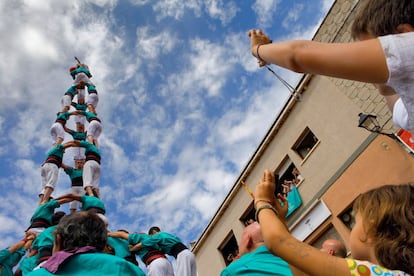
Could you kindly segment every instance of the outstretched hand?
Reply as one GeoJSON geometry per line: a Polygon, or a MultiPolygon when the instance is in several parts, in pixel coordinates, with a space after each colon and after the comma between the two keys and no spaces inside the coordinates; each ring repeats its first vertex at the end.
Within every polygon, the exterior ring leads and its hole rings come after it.
{"type": "Polygon", "coordinates": [[[250,43],[251,51],[252,55],[256,57],[258,60],[259,66],[262,67],[266,65],[267,64],[258,54],[258,46],[272,43],[271,39],[265,34],[260,29],[256,30],[253,29],[248,32],[248,36],[250,37],[250,43]]]}
{"type": "Polygon", "coordinates": [[[268,201],[274,206],[276,205],[276,197],[274,196],[275,188],[275,182],[273,173],[269,170],[265,170],[264,173],[255,189],[255,201],[261,200],[268,201]]]}
{"type": "Polygon", "coordinates": [[[288,202],[285,196],[278,194],[277,197],[274,195],[276,186],[273,172],[269,170],[265,170],[261,179],[256,187],[255,194],[255,202],[260,201],[266,201],[271,203],[273,207],[275,207],[278,212],[280,217],[283,218],[285,217],[288,211],[288,202]]]}

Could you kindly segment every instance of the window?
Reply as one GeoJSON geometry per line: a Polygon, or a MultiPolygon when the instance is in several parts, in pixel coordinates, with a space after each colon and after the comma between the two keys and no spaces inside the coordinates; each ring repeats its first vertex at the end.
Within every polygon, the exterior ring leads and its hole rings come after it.
{"type": "Polygon", "coordinates": [[[351,206],[345,210],[340,216],[339,214],[339,219],[346,225],[349,230],[353,230],[352,229],[355,223],[355,215],[353,211],[352,206],[351,206]]]}
{"type": "Polygon", "coordinates": [[[308,127],[306,127],[304,131],[302,133],[299,138],[293,146],[292,149],[293,150],[303,159],[305,159],[314,148],[315,148],[319,141],[318,139],[308,127]]]}
{"type": "Polygon", "coordinates": [[[226,266],[230,264],[238,254],[238,246],[237,241],[233,233],[233,231],[230,231],[230,232],[219,247],[218,249],[221,253],[225,262],[226,266]]]}
{"type": "Polygon", "coordinates": [[[286,156],[279,166],[275,171],[275,180],[276,186],[275,195],[277,195],[277,193],[287,193],[290,191],[291,185],[296,185],[296,186],[302,182],[303,178],[300,173],[300,172],[293,162],[290,160],[289,156],[286,156]],[[282,187],[285,186],[285,188],[282,187]]]}
{"type": "Polygon", "coordinates": [[[255,221],[255,213],[254,202],[252,202],[246,210],[244,214],[240,217],[240,221],[246,226],[250,224],[255,221]]]}

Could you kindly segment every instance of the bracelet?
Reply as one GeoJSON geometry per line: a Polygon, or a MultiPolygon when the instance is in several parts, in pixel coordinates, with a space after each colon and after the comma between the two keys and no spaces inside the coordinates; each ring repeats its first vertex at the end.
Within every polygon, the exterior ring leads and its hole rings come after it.
{"type": "Polygon", "coordinates": [[[260,212],[261,211],[265,209],[269,209],[273,211],[277,216],[278,214],[278,212],[273,206],[269,205],[265,205],[261,206],[256,210],[255,215],[255,219],[259,224],[259,220],[258,216],[260,212]]]}
{"type": "Polygon", "coordinates": [[[272,201],[267,199],[255,199],[254,202],[255,207],[256,206],[258,202],[264,202],[269,204],[272,205],[272,201]]]}
{"type": "Polygon", "coordinates": [[[258,45],[256,49],[256,55],[258,56],[256,56],[259,61],[266,62],[260,57],[259,53],[259,49],[261,45],[258,45]]]}

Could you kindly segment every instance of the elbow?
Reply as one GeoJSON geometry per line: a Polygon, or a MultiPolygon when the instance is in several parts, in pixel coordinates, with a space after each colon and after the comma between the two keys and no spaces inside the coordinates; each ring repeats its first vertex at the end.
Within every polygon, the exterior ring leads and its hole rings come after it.
{"type": "Polygon", "coordinates": [[[304,62],[300,55],[301,54],[296,53],[294,54],[293,54],[289,61],[289,69],[294,72],[297,73],[307,73],[305,69],[304,68],[304,62]]]}

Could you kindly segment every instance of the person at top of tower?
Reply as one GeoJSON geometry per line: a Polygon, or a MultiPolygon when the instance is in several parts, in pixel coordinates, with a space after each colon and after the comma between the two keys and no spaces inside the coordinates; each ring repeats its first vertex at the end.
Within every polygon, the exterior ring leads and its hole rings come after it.
{"type": "Polygon", "coordinates": [[[88,106],[89,110],[95,111],[99,100],[96,87],[91,81],[92,74],[90,73],[89,68],[86,64],[79,63],[69,69],[71,75],[74,81],[71,87],[68,88],[63,97],[61,101],[62,105],[62,111],[69,111],[71,103],[75,96],[77,96],[78,103],[85,103],[85,85],[87,88],[88,94],[88,98],[86,102],[88,106]]]}

